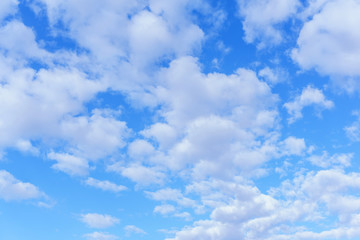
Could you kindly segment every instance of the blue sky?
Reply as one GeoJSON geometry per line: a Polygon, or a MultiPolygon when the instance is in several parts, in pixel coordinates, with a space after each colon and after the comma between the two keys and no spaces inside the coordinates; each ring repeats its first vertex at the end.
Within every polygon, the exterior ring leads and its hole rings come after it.
{"type": "Polygon", "coordinates": [[[360,115],[359,93],[360,89],[360,2],[356,0],[237,0],[230,1],[196,0],[76,0],[1,0],[0,5],[0,239],[11,240],[35,239],[104,240],[126,239],[205,240],[260,240],[360,239],[360,173],[359,169],[360,115]]]}

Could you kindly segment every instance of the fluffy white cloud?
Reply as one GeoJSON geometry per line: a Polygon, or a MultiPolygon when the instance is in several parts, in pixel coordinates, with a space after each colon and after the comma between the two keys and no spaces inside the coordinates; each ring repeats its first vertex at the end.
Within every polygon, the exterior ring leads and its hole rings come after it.
{"type": "Polygon", "coordinates": [[[45,196],[45,194],[40,191],[37,187],[30,183],[24,182],[22,182],[14,177],[13,175],[8,172],[4,170],[0,170],[0,198],[6,200],[4,201],[22,200],[33,199],[37,199],[41,198],[45,196]]]}
{"type": "Polygon", "coordinates": [[[199,182],[189,186],[188,191],[201,193],[203,203],[214,206],[209,219],[197,221],[191,226],[186,227],[176,233],[173,239],[179,240],[186,239],[236,239],[240,236],[247,240],[260,239],[272,240],[283,239],[327,239],[331,236],[335,239],[354,238],[358,237],[360,232],[356,230],[359,225],[359,218],[357,213],[360,207],[360,198],[355,194],[359,186],[359,173],[346,173],[337,169],[330,169],[317,172],[298,173],[293,180],[285,180],[280,187],[271,189],[268,194],[263,194],[255,187],[240,181],[225,182],[216,180],[199,182]],[[322,232],[313,232],[306,226],[317,226],[319,220],[325,216],[331,216],[331,222],[322,232]],[[296,222],[305,223],[295,225],[296,222]]]}
{"type": "Polygon", "coordinates": [[[121,148],[125,146],[124,139],[129,135],[130,131],[127,127],[125,122],[119,121],[113,115],[95,108],[89,117],[86,116],[72,117],[65,118],[61,123],[61,134],[69,143],[71,147],[70,151],[79,156],[92,160],[96,160],[105,157],[121,148]]]}
{"type": "Polygon", "coordinates": [[[150,127],[142,131],[142,134],[147,138],[156,140],[159,144],[159,149],[161,150],[165,150],[172,146],[175,142],[177,138],[177,133],[174,127],[164,123],[155,123],[150,127]]]}
{"type": "Polygon", "coordinates": [[[269,129],[276,125],[277,112],[275,107],[277,102],[277,96],[272,94],[270,88],[266,83],[259,80],[254,72],[244,69],[239,69],[232,75],[213,73],[205,75],[201,71],[196,59],[191,57],[183,57],[171,62],[170,66],[159,73],[160,85],[153,91],[162,104],[160,113],[164,118],[166,122],[156,123],[142,131],[143,136],[158,143],[157,147],[148,145],[151,141],[145,142],[141,140],[134,142],[134,147],[141,147],[142,150],[133,151],[133,145],[130,149],[130,155],[140,161],[148,161],[175,171],[181,171],[186,164],[194,166],[192,176],[201,178],[209,175],[232,176],[238,167],[243,168],[259,165],[267,160],[274,150],[271,146],[265,147],[261,150],[262,145],[257,145],[256,138],[267,134],[269,129]],[[143,155],[136,157],[132,152],[143,155]],[[145,149],[147,156],[144,160],[145,149]],[[217,166],[221,163],[222,167],[217,166]]]}
{"type": "Polygon", "coordinates": [[[127,187],[120,185],[115,184],[115,183],[105,180],[103,181],[89,177],[85,182],[85,184],[93,187],[98,188],[104,191],[109,191],[117,193],[118,192],[123,191],[127,189],[127,187]]]}
{"type": "Polygon", "coordinates": [[[7,59],[0,57],[0,65],[4,67],[0,74],[3,83],[0,87],[0,112],[1,120],[0,129],[2,133],[0,140],[0,147],[7,147],[16,145],[18,141],[39,140],[47,138],[61,138],[61,129],[58,124],[62,121],[65,116],[80,113],[84,102],[92,98],[102,87],[100,83],[95,81],[87,80],[85,75],[75,69],[70,69],[65,67],[44,69],[37,72],[30,68],[19,65],[7,58],[7,59]]]}
{"type": "MultiPolygon", "coordinates": [[[[298,47],[292,50],[292,58],[299,64],[301,68],[308,70],[313,68],[322,74],[330,75],[334,77],[343,76],[353,78],[360,75],[360,71],[358,67],[360,63],[358,56],[360,51],[360,35],[358,31],[360,19],[360,3],[355,0],[338,0],[334,1],[315,1],[309,6],[311,11],[315,14],[309,21],[305,23],[300,33],[297,43],[298,47]]],[[[341,81],[338,85],[350,92],[359,87],[356,78],[347,82],[341,81]]]]}
{"type": "Polygon", "coordinates": [[[82,158],[67,154],[68,153],[58,153],[52,152],[47,155],[49,159],[57,161],[57,163],[53,164],[52,167],[53,168],[57,170],[62,171],[68,174],[72,175],[76,175],[83,176],[88,174],[89,169],[89,165],[87,160],[82,158]]]}
{"type": "Polygon", "coordinates": [[[244,69],[238,69],[234,74],[228,75],[217,73],[203,74],[196,59],[191,57],[182,57],[171,62],[169,67],[163,69],[158,73],[159,85],[152,90],[160,103],[161,103],[159,113],[163,118],[161,122],[157,122],[141,131],[141,135],[147,139],[135,139],[128,147],[127,153],[132,162],[119,162],[109,167],[110,170],[116,171],[142,185],[153,183],[163,184],[168,172],[175,172],[182,177],[189,177],[193,179],[204,179],[208,177],[231,179],[239,173],[249,175],[261,173],[256,168],[273,158],[294,155],[301,155],[306,148],[304,139],[299,139],[292,137],[282,141],[279,134],[275,130],[278,123],[278,115],[277,108],[278,98],[266,83],[258,79],[255,72],[244,69]]]}
{"type": "Polygon", "coordinates": [[[302,117],[302,112],[301,112],[303,108],[308,106],[312,106],[312,105],[321,109],[331,109],[334,105],[335,104],[331,101],[326,99],[322,91],[318,89],[314,88],[310,86],[305,87],[300,95],[296,96],[294,100],[292,102],[288,102],[284,104],[284,106],[287,110],[290,115],[288,119],[289,123],[292,123],[298,119],[302,117]]]}
{"type": "Polygon", "coordinates": [[[21,58],[42,58],[49,57],[51,54],[44,50],[39,47],[35,39],[35,35],[32,29],[26,26],[21,22],[17,20],[13,20],[4,26],[0,28],[0,52],[5,53],[9,56],[17,58],[20,62],[25,60],[21,58]]]}
{"type": "Polygon", "coordinates": [[[137,65],[141,66],[150,61],[155,59],[159,59],[159,57],[168,55],[172,53],[179,55],[183,55],[190,52],[200,41],[203,37],[203,32],[198,26],[194,25],[185,26],[179,25],[180,28],[175,31],[170,29],[173,26],[167,26],[167,22],[159,16],[149,11],[143,11],[133,17],[129,30],[130,34],[131,60],[137,65]]]}
{"type": "Polygon", "coordinates": [[[244,18],[243,23],[243,29],[245,33],[244,40],[250,43],[255,41],[259,41],[261,43],[257,46],[261,48],[266,45],[271,44],[278,44],[283,41],[283,37],[281,31],[277,26],[286,21],[297,12],[297,8],[300,6],[300,2],[297,0],[253,0],[255,1],[238,0],[239,7],[240,11],[240,15],[244,18]]]}
{"type": "Polygon", "coordinates": [[[0,23],[6,17],[10,15],[15,13],[16,12],[18,3],[19,3],[18,0],[4,0],[0,2],[0,23]]]}
{"type": "Polygon", "coordinates": [[[118,237],[114,235],[106,233],[100,232],[94,232],[92,233],[91,233],[83,235],[83,237],[89,240],[114,240],[118,239],[118,237]]]}
{"type": "Polygon", "coordinates": [[[9,147],[15,147],[22,151],[37,153],[38,149],[31,144],[36,141],[47,142],[46,147],[56,147],[58,140],[65,142],[64,152],[68,152],[67,157],[56,155],[57,160],[62,159],[54,168],[73,174],[81,175],[86,174],[87,163],[84,158],[94,160],[105,157],[126,145],[123,140],[129,134],[125,123],[117,120],[115,114],[109,114],[105,111],[97,109],[92,112],[90,116],[84,116],[84,104],[90,100],[99,92],[106,90],[106,83],[100,79],[93,79],[74,66],[69,66],[65,63],[57,65],[56,61],[62,62],[62,53],[59,53],[59,58],[39,47],[35,39],[35,33],[21,22],[15,20],[9,22],[0,28],[0,35],[2,35],[0,42],[0,51],[4,54],[0,56],[0,65],[2,69],[0,76],[1,82],[0,93],[0,129],[2,133],[0,140],[0,150],[9,147]],[[28,62],[34,60],[42,62],[48,67],[35,70],[29,67],[28,62]]]}
{"type": "Polygon", "coordinates": [[[62,22],[69,28],[71,37],[84,47],[90,50],[93,55],[101,61],[101,64],[105,64],[105,59],[108,65],[118,64],[117,58],[128,59],[131,63],[139,67],[145,66],[156,61],[160,58],[167,57],[173,54],[184,54],[189,52],[199,44],[204,35],[201,29],[189,21],[184,21],[183,16],[189,11],[200,6],[187,1],[177,1],[170,5],[163,1],[150,1],[147,10],[143,10],[147,3],[143,1],[120,1],[108,0],[104,1],[100,4],[95,1],[60,1],[38,0],[38,2],[45,3],[47,12],[51,23],[55,25],[58,22],[62,22]],[[122,31],[117,31],[120,24],[122,27],[122,31]]]}
{"type": "Polygon", "coordinates": [[[282,207],[282,203],[270,196],[260,193],[258,189],[249,185],[232,182],[203,182],[196,185],[198,190],[202,189],[205,203],[216,204],[211,214],[210,219],[204,220],[196,221],[192,227],[187,227],[177,233],[173,239],[179,240],[186,239],[238,239],[239,236],[244,236],[244,239],[255,239],[266,238],[269,232],[278,225],[287,222],[292,222],[301,218],[304,212],[309,212],[310,207],[305,211],[301,206],[288,204],[282,207]],[[206,190],[219,190],[220,196],[216,196],[214,191],[210,191],[206,195],[206,190]]]}
{"type": "Polygon", "coordinates": [[[112,226],[120,222],[120,220],[114,217],[109,215],[105,215],[94,213],[87,213],[89,214],[85,214],[81,215],[81,221],[85,223],[87,225],[92,228],[107,228],[112,226]]]}
{"type": "Polygon", "coordinates": [[[282,155],[300,155],[305,151],[306,147],[306,145],[304,139],[300,139],[293,137],[287,137],[281,144],[282,155]]]}
{"type": "Polygon", "coordinates": [[[185,57],[174,60],[171,64],[169,68],[163,70],[159,76],[164,83],[157,88],[156,93],[161,102],[163,102],[163,115],[170,124],[177,127],[182,127],[190,121],[202,116],[217,115],[231,115],[232,111],[236,112],[240,115],[242,110],[249,110],[247,118],[244,114],[240,116],[238,120],[242,119],[243,126],[248,128],[252,124],[258,123],[251,120],[257,117],[258,111],[270,108],[276,103],[277,97],[271,93],[269,86],[265,83],[258,80],[254,72],[246,69],[238,69],[233,75],[228,75],[217,73],[213,73],[206,75],[201,72],[197,59],[190,57],[185,57]]]}

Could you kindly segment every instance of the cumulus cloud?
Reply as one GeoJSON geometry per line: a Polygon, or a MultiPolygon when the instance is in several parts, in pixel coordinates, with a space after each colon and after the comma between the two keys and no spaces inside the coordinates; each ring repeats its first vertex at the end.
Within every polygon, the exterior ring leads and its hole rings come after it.
{"type": "Polygon", "coordinates": [[[61,68],[52,68],[36,71],[19,63],[0,57],[0,65],[4,67],[0,74],[3,83],[0,88],[0,93],[1,105],[0,109],[1,122],[0,129],[3,134],[0,138],[0,147],[4,148],[16,145],[20,141],[38,140],[63,138],[59,124],[66,116],[81,112],[83,103],[92,98],[96,92],[102,89],[101,84],[95,81],[87,80],[84,74],[75,69],[61,68]]]}
{"type": "Polygon", "coordinates": [[[89,214],[85,214],[81,215],[81,219],[80,220],[86,224],[88,226],[92,228],[108,228],[120,222],[120,220],[119,219],[109,215],[105,215],[94,213],[87,213],[89,214]]]}
{"type": "Polygon", "coordinates": [[[196,221],[192,226],[188,226],[177,232],[173,238],[166,238],[179,240],[188,239],[236,239],[240,236],[245,236],[244,239],[264,239],[268,240],[283,239],[321,239],[330,237],[330,234],[335,234],[335,239],[352,238],[359,236],[360,232],[356,230],[359,224],[357,211],[360,207],[360,200],[355,191],[359,188],[358,182],[359,178],[359,173],[346,173],[338,169],[330,169],[316,172],[300,173],[292,180],[285,180],[279,188],[272,188],[267,195],[262,193],[255,187],[247,185],[246,183],[236,182],[207,181],[195,183],[188,189],[192,191],[201,191],[204,204],[210,204],[214,206],[209,219],[196,221]],[[312,226],[317,226],[319,219],[328,214],[333,217],[332,224],[324,231],[314,232],[307,228],[306,223],[312,223],[312,226]],[[305,225],[294,226],[295,222],[305,222],[305,225]],[[214,190],[218,190],[216,195],[214,190]]]}
{"type": "Polygon", "coordinates": [[[89,177],[85,182],[85,184],[102,190],[105,191],[109,191],[117,193],[118,192],[123,191],[127,189],[127,187],[120,185],[118,185],[112,182],[105,180],[102,181],[102,180],[95,179],[91,177],[89,177]]]}
{"type": "Polygon", "coordinates": [[[17,7],[19,3],[17,0],[4,0],[0,2],[0,22],[6,17],[10,15],[15,13],[17,11],[17,7]]]}
{"type": "Polygon", "coordinates": [[[190,21],[184,21],[183,17],[187,12],[193,9],[200,9],[201,5],[193,4],[189,1],[178,1],[170,6],[163,1],[150,1],[147,10],[143,9],[147,4],[142,1],[130,1],[132,2],[107,0],[100,4],[95,1],[80,1],[75,3],[71,1],[58,1],[38,0],[46,5],[46,9],[51,23],[55,25],[58,21],[64,23],[69,29],[70,36],[74,39],[82,46],[88,49],[105,65],[104,59],[110,64],[120,63],[115,58],[127,59],[133,64],[140,68],[172,54],[184,54],[189,53],[198,46],[204,34],[201,29],[190,21]],[[122,27],[123,31],[117,31],[120,24],[122,27]]]}
{"type": "MultiPolygon", "coordinates": [[[[254,167],[266,161],[275,149],[271,147],[265,147],[261,150],[262,146],[255,144],[256,138],[267,134],[269,129],[276,125],[277,111],[275,107],[277,102],[277,96],[271,93],[271,89],[266,83],[259,80],[254,72],[246,69],[238,69],[234,74],[228,75],[217,73],[203,74],[196,59],[191,57],[185,57],[173,60],[168,68],[163,68],[158,74],[161,84],[153,91],[162,104],[160,113],[165,121],[156,123],[142,131],[142,135],[149,141],[137,140],[129,146],[129,155],[137,161],[149,163],[174,171],[181,171],[186,164],[194,167],[191,174],[195,177],[202,178],[208,176],[232,176],[237,169],[244,169],[254,167]],[[152,142],[157,141],[155,146],[152,142]],[[217,166],[221,163],[222,167],[217,166]]],[[[276,145],[276,139],[274,143],[268,143],[276,145]]]]}
{"type": "Polygon", "coordinates": [[[338,1],[312,1],[309,7],[309,11],[315,14],[306,22],[301,30],[297,43],[297,47],[293,49],[291,55],[294,61],[298,63],[300,67],[306,70],[313,69],[322,74],[329,75],[338,82],[339,87],[351,92],[359,88],[358,77],[360,73],[358,66],[359,64],[359,59],[358,57],[360,49],[360,35],[355,29],[359,28],[360,5],[358,1],[354,0],[348,0],[338,1]]]}
{"type": "Polygon", "coordinates": [[[70,144],[72,153],[90,160],[97,160],[107,156],[115,152],[125,146],[125,140],[129,135],[130,131],[127,127],[125,122],[117,120],[111,113],[106,115],[106,111],[98,109],[94,109],[91,116],[68,117],[61,122],[61,134],[70,144]]]}
{"type": "Polygon", "coordinates": [[[275,45],[280,43],[284,40],[281,32],[281,28],[277,27],[288,20],[292,16],[297,12],[297,8],[300,6],[300,2],[297,0],[290,0],[286,1],[282,0],[260,0],[250,1],[238,0],[240,14],[243,19],[243,29],[245,33],[244,37],[245,41],[250,43],[255,42],[260,42],[258,46],[260,49],[267,45],[275,45]]]}
{"type": "Polygon", "coordinates": [[[331,109],[334,105],[335,104],[331,101],[326,99],[322,91],[322,90],[317,89],[310,86],[305,87],[300,95],[295,97],[294,101],[285,103],[284,106],[287,110],[290,116],[288,119],[288,122],[291,123],[295,122],[298,119],[302,118],[302,110],[303,108],[308,106],[312,106],[312,105],[321,109],[331,109]]]}
{"type": "MultiPolygon", "coordinates": [[[[32,29],[26,26],[21,22],[17,20],[14,20],[9,22],[4,26],[0,28],[0,51],[3,52],[5,51],[8,55],[22,61],[24,60],[20,58],[31,58],[40,59],[45,58],[50,56],[50,53],[39,47],[35,39],[36,38],[35,34],[32,29]]],[[[0,17],[1,20],[1,14],[0,17]]]]}
{"type": "Polygon", "coordinates": [[[67,154],[68,153],[60,153],[50,152],[47,156],[49,159],[57,161],[57,163],[53,164],[52,167],[53,168],[57,170],[62,171],[70,175],[74,175],[83,176],[88,174],[89,169],[89,165],[87,160],[82,158],[67,154]]]}
{"type": "Polygon", "coordinates": [[[37,187],[30,183],[24,182],[21,181],[17,179],[10,173],[4,170],[0,170],[0,198],[6,201],[12,201],[17,200],[15,201],[34,199],[38,199],[43,197],[47,195],[43,194],[37,187]]]}

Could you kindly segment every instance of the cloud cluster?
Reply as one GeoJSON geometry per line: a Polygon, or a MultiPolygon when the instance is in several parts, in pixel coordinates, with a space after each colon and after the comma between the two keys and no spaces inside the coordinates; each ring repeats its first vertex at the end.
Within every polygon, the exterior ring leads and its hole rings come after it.
{"type": "MultiPolygon", "coordinates": [[[[17,1],[6,0],[0,4],[0,150],[5,151],[10,148],[42,156],[52,163],[52,168],[72,176],[79,176],[85,185],[115,193],[125,190],[127,187],[88,176],[101,159],[106,171],[111,171],[131,180],[150,199],[157,202],[153,213],[191,221],[194,214],[199,219],[175,233],[173,240],[204,239],[239,239],[254,240],[352,238],[360,237],[360,198],[354,193],[359,189],[360,177],[358,172],[345,171],[354,157],[354,153],[330,154],[326,151],[319,155],[312,154],[306,139],[289,134],[283,135],[279,108],[281,101],[271,88],[288,76],[280,70],[265,67],[257,73],[249,68],[239,68],[228,74],[203,70],[201,60],[193,56],[209,36],[192,13],[206,16],[215,30],[224,17],[218,20],[208,17],[215,10],[205,1],[176,0],[172,1],[158,0],[105,0],[100,2],[95,0],[33,0],[31,5],[38,15],[45,14],[54,39],[65,38],[77,46],[72,49],[54,49],[39,40],[36,31],[11,15],[17,12],[17,1]],[[150,112],[149,121],[140,131],[130,129],[123,117],[121,102],[110,108],[101,103],[99,95],[112,91],[122,95],[130,108],[145,109],[150,112]],[[256,185],[256,179],[273,174],[278,162],[294,166],[294,170],[267,192],[256,185]],[[325,231],[314,231],[307,225],[321,226],[324,217],[331,223],[325,231]],[[321,169],[311,171],[295,161],[300,158],[321,169]]],[[[287,40],[281,26],[292,21],[301,21],[297,45],[290,48],[290,58],[304,70],[314,69],[321,74],[346,80],[345,89],[351,92],[358,86],[360,37],[358,32],[360,5],[357,0],[316,0],[308,1],[258,0],[248,1],[238,0],[239,15],[242,20],[245,42],[256,44],[259,49],[280,44],[287,40]]],[[[308,86],[284,106],[289,114],[288,123],[300,120],[304,107],[313,106],[320,110],[334,108],[334,103],[326,98],[321,88],[308,86]]],[[[0,170],[0,197],[6,201],[47,198],[45,194],[30,183],[21,182],[5,170],[0,170]]],[[[117,217],[95,213],[81,214],[80,220],[91,228],[109,228],[121,222],[117,217]]],[[[354,141],[360,140],[359,120],[345,128],[346,134],[354,141]]],[[[87,239],[102,240],[118,239],[115,235],[103,232],[93,232],[82,236],[87,239]]],[[[145,234],[145,231],[133,225],[126,225],[123,230],[128,234],[145,234]]]]}
{"type": "Polygon", "coordinates": [[[213,181],[196,183],[189,188],[193,191],[202,191],[204,204],[216,204],[211,214],[210,219],[197,221],[191,226],[185,228],[181,231],[177,232],[175,238],[168,238],[177,240],[188,239],[236,239],[240,236],[245,236],[245,239],[317,239],[325,239],[331,236],[335,239],[352,238],[359,235],[357,229],[359,225],[358,219],[359,199],[352,190],[358,189],[358,173],[345,173],[341,170],[332,169],[304,174],[300,174],[291,181],[287,180],[283,182],[279,188],[274,188],[267,194],[263,194],[255,187],[242,183],[213,181]],[[324,214],[330,214],[337,220],[337,227],[332,229],[319,232],[313,232],[293,223],[298,222],[308,222],[316,225],[324,214]],[[226,195],[218,196],[214,195],[214,190],[226,195]]]}

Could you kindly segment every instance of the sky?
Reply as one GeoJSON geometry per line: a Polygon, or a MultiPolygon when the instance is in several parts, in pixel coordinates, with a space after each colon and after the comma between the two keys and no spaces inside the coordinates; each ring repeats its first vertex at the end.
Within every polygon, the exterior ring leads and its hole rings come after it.
{"type": "Polygon", "coordinates": [[[360,30],[360,0],[101,0],[0,0],[0,239],[9,240],[122,240],[314,240],[360,240],[360,30]]]}

